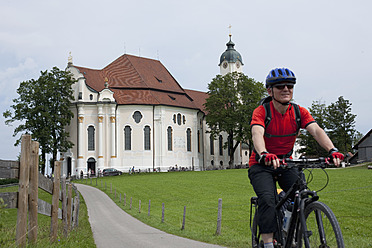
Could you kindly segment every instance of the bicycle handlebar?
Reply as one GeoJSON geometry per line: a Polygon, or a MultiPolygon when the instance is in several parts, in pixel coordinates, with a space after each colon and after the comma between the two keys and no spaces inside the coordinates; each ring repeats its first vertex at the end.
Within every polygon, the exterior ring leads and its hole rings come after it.
{"type": "Polygon", "coordinates": [[[320,158],[308,158],[292,159],[288,158],[280,160],[281,167],[285,168],[300,167],[312,168],[316,167],[319,168],[324,168],[328,165],[330,165],[330,159],[328,158],[318,157],[320,158]]]}

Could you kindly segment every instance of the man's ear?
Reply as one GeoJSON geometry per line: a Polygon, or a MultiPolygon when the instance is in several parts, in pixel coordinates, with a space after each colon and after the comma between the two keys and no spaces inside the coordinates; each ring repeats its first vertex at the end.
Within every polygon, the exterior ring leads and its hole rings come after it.
{"type": "Polygon", "coordinates": [[[272,87],[268,87],[270,88],[267,88],[267,93],[268,91],[269,96],[272,96],[272,89],[273,91],[272,87]]]}

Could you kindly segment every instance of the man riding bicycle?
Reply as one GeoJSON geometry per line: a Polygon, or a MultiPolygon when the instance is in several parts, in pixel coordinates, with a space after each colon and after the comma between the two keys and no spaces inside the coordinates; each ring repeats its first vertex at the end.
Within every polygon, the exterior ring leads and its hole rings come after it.
{"type": "Polygon", "coordinates": [[[248,173],[250,181],[259,199],[258,204],[258,223],[264,244],[264,248],[273,248],[273,235],[277,227],[276,222],[275,197],[274,193],[275,189],[274,175],[283,191],[287,191],[298,178],[298,170],[294,168],[286,170],[280,168],[280,163],[279,159],[289,158],[291,156],[299,128],[305,128],[325,150],[329,151],[329,155],[335,165],[339,166],[344,157],[335,147],[325,132],[315,121],[309,112],[304,108],[290,102],[293,97],[293,89],[296,82],[296,78],[293,72],[286,68],[277,68],[270,71],[266,79],[266,86],[269,97],[265,100],[267,106],[261,105],[254,110],[251,123],[254,150],[250,156],[248,173]],[[271,116],[267,119],[267,112],[271,112],[271,116]]]}

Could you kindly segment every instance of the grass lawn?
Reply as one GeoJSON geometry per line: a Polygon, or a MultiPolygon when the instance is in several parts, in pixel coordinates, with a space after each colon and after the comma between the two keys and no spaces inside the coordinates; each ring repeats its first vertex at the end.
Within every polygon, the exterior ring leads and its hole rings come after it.
{"type": "MultiPolygon", "coordinates": [[[[248,179],[246,169],[236,170],[205,171],[199,172],[178,172],[125,175],[113,177],[108,177],[78,181],[82,183],[98,187],[105,192],[122,208],[127,212],[145,223],[170,233],[189,238],[206,242],[218,244],[229,247],[250,247],[250,231],[249,227],[250,213],[250,197],[255,195],[248,179]],[[216,236],[218,198],[222,198],[222,232],[220,236],[216,236]],[[186,205],[186,218],[185,229],[181,230],[184,207],[186,205]],[[164,223],[161,222],[162,212],[162,203],[165,203],[165,216],[164,223]],[[149,201],[151,201],[151,207],[150,216],[148,216],[149,201]],[[126,204],[124,207],[124,194],[126,194],[126,204]],[[139,201],[141,201],[141,214],[139,210],[139,201]],[[130,210],[130,201],[132,197],[132,207],[130,210]]],[[[370,210],[372,205],[372,170],[368,170],[366,165],[359,167],[336,169],[327,169],[330,181],[327,187],[319,192],[320,200],[329,205],[337,217],[342,229],[346,247],[371,247],[372,241],[372,215],[370,210]]],[[[324,186],[326,179],[324,172],[319,169],[313,171],[313,180],[309,185],[310,189],[319,190],[324,186]]]]}
{"type": "MultiPolygon", "coordinates": [[[[79,247],[96,247],[94,241],[88,217],[86,205],[83,198],[80,196],[79,221],[79,226],[69,233],[68,237],[64,237],[63,232],[63,227],[61,219],[58,222],[58,237],[56,243],[51,243],[49,238],[51,221],[50,217],[38,214],[38,234],[37,243],[32,245],[28,243],[27,247],[36,247],[40,248],[53,247],[69,247],[74,248],[79,247]]],[[[0,247],[14,248],[17,247],[15,242],[17,217],[17,209],[0,209],[0,247]]],[[[52,196],[39,189],[39,198],[50,203],[52,202],[52,196]]],[[[0,192],[18,192],[18,186],[14,187],[6,188],[0,188],[0,192]]]]}

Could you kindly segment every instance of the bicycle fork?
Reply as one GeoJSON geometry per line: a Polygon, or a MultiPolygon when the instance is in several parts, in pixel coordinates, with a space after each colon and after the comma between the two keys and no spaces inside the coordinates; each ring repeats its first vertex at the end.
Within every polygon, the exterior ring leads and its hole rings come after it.
{"type": "MultiPolygon", "coordinates": [[[[299,202],[299,217],[302,233],[298,234],[303,236],[303,237],[305,248],[310,248],[309,237],[313,234],[311,230],[309,231],[306,224],[305,207],[311,203],[318,200],[319,198],[315,192],[305,190],[305,191],[301,193],[301,199],[299,202]],[[311,198],[308,197],[311,196],[311,198]]],[[[323,229],[322,224],[321,216],[317,212],[316,214],[316,220],[318,224],[318,227],[323,229]]],[[[324,237],[324,235],[321,236],[324,237]]]]}

